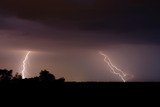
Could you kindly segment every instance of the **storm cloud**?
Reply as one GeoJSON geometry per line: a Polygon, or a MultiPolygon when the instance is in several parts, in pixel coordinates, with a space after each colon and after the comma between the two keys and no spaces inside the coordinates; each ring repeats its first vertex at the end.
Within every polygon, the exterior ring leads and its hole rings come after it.
{"type": "Polygon", "coordinates": [[[158,65],[160,56],[159,57],[160,41],[160,26],[159,3],[155,0],[137,0],[139,1],[131,0],[44,0],[3,0],[0,4],[0,47],[1,57],[0,66],[2,66],[17,70],[19,69],[20,63],[16,65],[12,64],[15,61],[19,61],[18,56],[23,56],[23,52],[17,53],[20,51],[30,50],[37,53],[33,54],[32,61],[34,67],[32,68],[33,72],[28,77],[35,75],[37,71],[44,68],[52,70],[53,73],[60,76],[64,76],[70,81],[100,81],[117,80],[109,71],[105,77],[106,67],[103,62],[103,58],[97,54],[99,50],[106,52],[112,59],[115,64],[121,66],[130,73],[135,75],[134,81],[159,81],[159,76],[154,74],[159,74],[160,69],[158,65]],[[12,58],[12,53],[14,53],[12,58]]]}

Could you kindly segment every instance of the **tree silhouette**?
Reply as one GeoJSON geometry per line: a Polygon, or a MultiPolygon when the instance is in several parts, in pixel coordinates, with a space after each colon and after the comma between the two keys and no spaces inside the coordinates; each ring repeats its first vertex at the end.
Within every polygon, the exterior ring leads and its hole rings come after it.
{"type": "Polygon", "coordinates": [[[49,83],[54,82],[61,83],[65,82],[65,78],[61,77],[63,78],[56,79],[55,76],[48,71],[46,70],[41,70],[41,72],[40,72],[38,77],[37,77],[22,79],[22,75],[18,73],[16,73],[13,77],[12,72],[14,71],[5,69],[0,69],[0,82],[10,81],[11,83],[20,82],[20,83],[24,81],[28,83],[34,83],[32,82],[37,83],[49,83]]]}
{"type": "Polygon", "coordinates": [[[13,78],[12,73],[14,71],[5,69],[0,69],[0,81],[8,81],[12,79],[13,78]]]}
{"type": "Polygon", "coordinates": [[[41,80],[39,81],[48,82],[55,81],[55,76],[53,74],[49,73],[50,72],[46,70],[42,70],[40,73],[39,79],[41,80]]]}
{"type": "Polygon", "coordinates": [[[63,77],[56,80],[60,82],[65,82],[65,78],[63,77]]]}
{"type": "Polygon", "coordinates": [[[22,79],[22,75],[18,73],[17,72],[13,78],[13,80],[21,80],[22,79]]]}

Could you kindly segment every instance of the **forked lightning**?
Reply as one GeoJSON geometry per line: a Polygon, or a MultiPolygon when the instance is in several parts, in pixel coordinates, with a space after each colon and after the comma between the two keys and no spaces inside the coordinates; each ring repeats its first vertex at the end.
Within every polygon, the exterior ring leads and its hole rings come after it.
{"type": "Polygon", "coordinates": [[[104,56],[104,62],[107,63],[107,64],[109,67],[112,73],[120,77],[123,82],[126,82],[126,79],[125,79],[128,74],[125,73],[125,72],[118,68],[114,65],[112,63],[110,59],[107,55],[100,51],[99,54],[103,56],[104,56]]]}

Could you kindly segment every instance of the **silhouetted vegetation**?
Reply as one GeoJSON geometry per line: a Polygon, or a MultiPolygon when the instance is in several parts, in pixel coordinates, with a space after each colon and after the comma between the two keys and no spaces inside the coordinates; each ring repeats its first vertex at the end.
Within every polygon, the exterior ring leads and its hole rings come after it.
{"type": "Polygon", "coordinates": [[[160,83],[133,83],[107,82],[65,82],[65,78],[60,78],[56,79],[56,77],[48,71],[46,70],[42,70],[37,77],[22,79],[22,78],[21,74],[17,73],[15,75],[11,74],[14,72],[12,70],[2,69],[0,69],[0,90],[3,90],[0,94],[4,94],[6,97],[6,93],[9,95],[16,96],[18,92],[21,95],[19,96],[30,95],[24,93],[29,92],[33,94],[34,95],[41,96],[45,96],[50,95],[55,97],[53,98],[57,98],[55,96],[63,95],[72,96],[78,95],[79,96],[94,96],[92,95],[101,96],[107,95],[107,97],[112,97],[110,96],[116,95],[121,96],[118,98],[120,98],[126,94],[126,98],[129,95],[134,95],[132,96],[141,95],[150,95],[148,96],[157,95],[158,92],[159,94],[160,87],[160,83]],[[7,91],[8,92],[4,93],[3,92],[7,91]],[[16,92],[15,94],[12,93],[16,92]],[[14,91],[14,92],[11,91],[15,90],[14,91]],[[153,92],[152,90],[153,88],[153,92]],[[21,90],[21,94],[20,92],[21,90]]]}
{"type": "Polygon", "coordinates": [[[47,82],[54,81],[55,80],[55,76],[53,74],[49,73],[50,72],[46,70],[42,70],[40,73],[39,79],[41,80],[39,81],[47,82]]]}
{"type": "MultiPolygon", "coordinates": [[[[48,71],[47,70],[43,70],[39,73],[39,77],[28,78],[24,79],[25,81],[29,80],[28,81],[44,82],[46,83],[49,82],[53,82],[58,81],[63,82],[66,80],[64,78],[60,78],[56,80],[55,76],[48,71]]],[[[13,77],[13,71],[11,70],[4,69],[0,69],[0,82],[4,82],[8,81],[6,82],[15,81],[22,81],[23,79],[22,80],[22,75],[18,73],[16,73],[13,77]]]]}
{"type": "Polygon", "coordinates": [[[12,70],[2,69],[0,69],[0,81],[8,81],[12,79],[13,78],[12,74],[12,70]]]}
{"type": "Polygon", "coordinates": [[[22,79],[22,75],[21,75],[18,73],[17,72],[13,78],[13,80],[21,80],[22,79]]]}

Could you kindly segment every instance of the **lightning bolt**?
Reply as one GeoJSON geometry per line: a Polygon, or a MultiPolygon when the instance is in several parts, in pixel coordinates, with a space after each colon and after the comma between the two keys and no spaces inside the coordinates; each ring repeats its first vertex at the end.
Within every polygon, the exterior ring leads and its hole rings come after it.
{"type": "Polygon", "coordinates": [[[126,79],[125,79],[128,74],[125,73],[125,72],[118,68],[114,65],[112,63],[110,59],[107,55],[100,51],[99,54],[103,56],[104,56],[104,62],[107,63],[107,64],[109,67],[112,73],[118,76],[122,79],[123,82],[126,82],[126,79]]]}
{"type": "Polygon", "coordinates": [[[32,51],[28,51],[27,54],[26,54],[24,59],[22,65],[23,68],[21,72],[22,74],[22,78],[25,79],[26,77],[25,78],[26,67],[26,63],[28,59],[28,57],[31,52],[32,51]]]}

